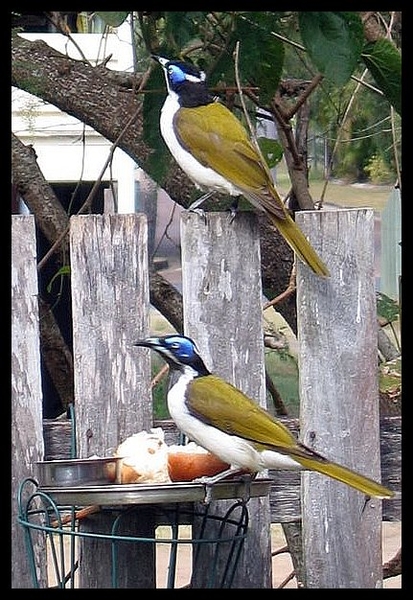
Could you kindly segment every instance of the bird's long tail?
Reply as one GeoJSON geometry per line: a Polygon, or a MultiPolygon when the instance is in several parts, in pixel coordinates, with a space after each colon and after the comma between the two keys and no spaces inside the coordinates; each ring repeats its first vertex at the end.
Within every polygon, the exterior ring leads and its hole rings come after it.
{"type": "Polygon", "coordinates": [[[382,485],[369,478],[358,473],[350,469],[330,461],[322,462],[312,459],[308,459],[300,457],[294,457],[305,469],[319,472],[344,483],[370,496],[381,498],[390,498],[394,496],[394,492],[382,485]]]}
{"type": "Polygon", "coordinates": [[[329,271],[301,230],[291,217],[287,213],[285,218],[278,218],[277,216],[269,214],[271,221],[301,260],[306,264],[318,275],[325,276],[325,277],[329,276],[329,271]]]}

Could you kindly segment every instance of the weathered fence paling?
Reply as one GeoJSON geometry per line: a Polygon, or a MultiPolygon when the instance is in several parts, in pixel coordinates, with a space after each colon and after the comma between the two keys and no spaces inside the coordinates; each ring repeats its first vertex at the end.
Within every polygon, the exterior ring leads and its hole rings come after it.
{"type": "MultiPolygon", "coordinates": [[[[41,382],[38,307],[37,301],[38,293],[35,224],[33,216],[13,215],[12,220],[13,229],[12,234],[12,403],[11,426],[12,448],[12,566],[12,588],[30,588],[32,584],[24,543],[23,531],[17,523],[17,511],[16,500],[19,485],[25,477],[34,475],[33,463],[42,459],[44,451],[42,429],[42,393],[41,382]]],[[[44,584],[46,580],[46,567],[41,559],[44,541],[39,534],[35,542],[36,551],[36,567],[40,581],[44,584]]]]}
{"type": "Polygon", "coordinates": [[[73,325],[73,352],[74,360],[77,436],[78,454],[81,459],[94,454],[101,455],[115,449],[121,440],[138,431],[148,428],[152,422],[152,407],[148,399],[150,395],[150,357],[148,353],[139,360],[133,342],[149,333],[149,293],[147,239],[147,223],[144,215],[132,214],[128,215],[92,215],[72,217],[70,226],[71,278],[73,325]]]}
{"type": "MultiPolygon", "coordinates": [[[[183,213],[181,220],[182,274],[184,313],[184,332],[195,340],[208,367],[241,389],[263,406],[266,402],[262,320],[262,296],[259,239],[257,217],[252,213],[239,213],[234,221],[230,221],[226,213],[207,213],[205,217],[193,212],[183,213]]],[[[250,524],[233,587],[267,588],[272,586],[269,498],[254,498],[249,501],[250,524]]],[[[216,502],[215,512],[223,514],[231,501],[216,502]]],[[[202,585],[203,575],[201,568],[194,575],[197,586],[202,585]]],[[[207,555],[210,549],[205,549],[204,559],[207,564],[213,557],[207,555]]]]}
{"type": "MultiPolygon", "coordinates": [[[[92,455],[109,456],[121,441],[136,432],[150,429],[153,420],[150,387],[150,357],[148,353],[139,360],[133,342],[149,334],[149,291],[146,216],[137,214],[125,215],[98,215],[71,217],[70,242],[72,274],[71,278],[73,313],[73,347],[75,376],[76,434],[79,457],[84,458],[92,455]]],[[[154,572],[154,546],[150,545],[120,544],[118,587],[155,587],[154,572]]],[[[111,587],[111,571],[112,557],[110,543],[81,537],[80,587],[111,587]]],[[[107,512],[82,520],[80,527],[83,532],[110,532],[117,513],[107,512]]],[[[127,521],[129,532],[146,537],[154,536],[154,524],[149,513],[145,517],[141,514],[129,514],[127,521]]]]}
{"type": "MultiPolygon", "coordinates": [[[[377,355],[377,318],[374,273],[374,211],[370,209],[351,209],[323,212],[307,212],[297,215],[297,221],[326,261],[331,274],[328,279],[316,278],[299,263],[297,271],[297,316],[299,336],[299,366],[301,437],[304,443],[326,456],[376,480],[380,479],[379,411],[377,355]]],[[[305,472],[302,479],[303,542],[306,588],[376,588],[382,586],[381,531],[381,502],[375,498],[366,501],[365,496],[345,485],[313,472],[305,472]]]]}

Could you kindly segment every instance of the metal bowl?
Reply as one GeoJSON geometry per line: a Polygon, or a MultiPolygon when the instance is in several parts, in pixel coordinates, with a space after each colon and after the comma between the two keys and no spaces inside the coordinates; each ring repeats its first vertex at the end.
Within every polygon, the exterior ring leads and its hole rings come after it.
{"type": "Polygon", "coordinates": [[[104,458],[72,459],[63,460],[41,461],[35,463],[37,472],[37,478],[40,487],[66,487],[116,484],[121,482],[120,476],[121,472],[122,458],[118,457],[104,458]]]}

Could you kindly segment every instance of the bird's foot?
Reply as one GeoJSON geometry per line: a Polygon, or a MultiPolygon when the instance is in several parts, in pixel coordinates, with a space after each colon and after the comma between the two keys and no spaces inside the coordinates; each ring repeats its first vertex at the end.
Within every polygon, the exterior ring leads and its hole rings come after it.
{"type": "Polygon", "coordinates": [[[241,473],[245,474],[244,470],[237,468],[231,468],[231,467],[213,476],[205,476],[197,478],[193,480],[196,483],[200,483],[204,484],[205,488],[205,494],[204,503],[209,504],[212,499],[212,489],[215,484],[220,481],[228,477],[241,473]]]}
{"type": "Polygon", "coordinates": [[[206,213],[202,208],[196,208],[192,209],[191,206],[188,210],[197,214],[201,217],[205,225],[207,224],[207,220],[206,213]]]}
{"type": "Polygon", "coordinates": [[[190,205],[187,211],[194,212],[200,215],[203,220],[205,225],[207,224],[207,220],[205,211],[201,208],[200,208],[203,203],[213,195],[213,192],[208,192],[202,196],[197,200],[190,205]]]}
{"type": "Polygon", "coordinates": [[[228,210],[228,221],[230,225],[232,224],[237,214],[237,210],[235,209],[231,206],[228,210]]]}
{"type": "Polygon", "coordinates": [[[251,496],[251,485],[253,480],[255,479],[256,473],[244,473],[240,476],[245,485],[245,489],[242,498],[243,502],[247,503],[250,500],[251,496]]]}
{"type": "Polygon", "coordinates": [[[232,203],[228,210],[229,216],[229,224],[232,224],[238,212],[238,204],[239,206],[238,196],[232,203]]]}

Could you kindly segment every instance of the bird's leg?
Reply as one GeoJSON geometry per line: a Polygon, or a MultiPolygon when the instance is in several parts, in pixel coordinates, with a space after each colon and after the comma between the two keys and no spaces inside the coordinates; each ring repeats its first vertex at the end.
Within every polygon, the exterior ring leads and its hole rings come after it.
{"type": "Polygon", "coordinates": [[[203,203],[211,197],[213,196],[214,192],[215,191],[211,191],[203,195],[189,206],[188,210],[192,211],[196,211],[203,203]]]}
{"type": "Polygon", "coordinates": [[[195,479],[194,482],[203,483],[206,487],[206,492],[204,502],[208,504],[212,498],[212,489],[213,485],[229,476],[238,474],[243,473],[245,474],[245,470],[237,467],[229,467],[229,468],[213,476],[206,476],[195,479]]]}
{"type": "Polygon", "coordinates": [[[191,204],[188,209],[191,212],[195,212],[199,214],[203,219],[205,226],[207,223],[205,212],[200,206],[208,199],[212,196],[214,192],[210,191],[202,196],[191,204]]]}

